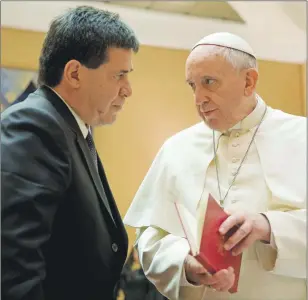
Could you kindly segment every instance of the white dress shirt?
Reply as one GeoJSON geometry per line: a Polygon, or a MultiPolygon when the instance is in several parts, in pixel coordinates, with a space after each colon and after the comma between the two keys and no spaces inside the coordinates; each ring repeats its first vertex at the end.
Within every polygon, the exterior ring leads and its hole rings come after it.
{"type": "Polygon", "coordinates": [[[73,109],[73,108],[68,105],[68,104],[59,93],[56,92],[53,88],[49,87],[48,88],[50,89],[63,101],[70,111],[74,117],[81,131],[81,132],[85,139],[86,139],[87,136],[89,132],[89,130],[85,123],[78,115],[73,109]]]}

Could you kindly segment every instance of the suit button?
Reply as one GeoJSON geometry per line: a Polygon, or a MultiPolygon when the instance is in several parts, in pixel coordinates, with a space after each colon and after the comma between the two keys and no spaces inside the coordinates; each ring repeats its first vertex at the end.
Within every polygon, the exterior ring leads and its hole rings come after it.
{"type": "Polygon", "coordinates": [[[116,253],[118,250],[118,245],[115,243],[113,243],[112,246],[112,250],[116,253]]]}

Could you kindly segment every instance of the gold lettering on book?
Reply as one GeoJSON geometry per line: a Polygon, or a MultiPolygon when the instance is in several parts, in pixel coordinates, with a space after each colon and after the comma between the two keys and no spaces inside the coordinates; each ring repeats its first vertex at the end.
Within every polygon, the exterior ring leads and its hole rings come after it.
{"type": "Polygon", "coordinates": [[[225,238],[224,236],[220,236],[219,238],[218,253],[222,256],[226,255],[225,254],[225,250],[226,251],[224,248],[225,238]]]}

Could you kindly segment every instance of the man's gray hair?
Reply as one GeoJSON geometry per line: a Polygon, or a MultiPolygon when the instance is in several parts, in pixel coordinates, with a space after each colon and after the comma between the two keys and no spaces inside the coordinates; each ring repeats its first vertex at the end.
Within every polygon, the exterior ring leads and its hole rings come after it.
{"type": "Polygon", "coordinates": [[[235,69],[239,71],[244,69],[253,68],[257,70],[258,70],[258,67],[256,58],[251,55],[241,51],[230,48],[219,46],[211,45],[207,45],[207,47],[204,47],[206,54],[211,55],[216,55],[224,57],[235,69]]]}

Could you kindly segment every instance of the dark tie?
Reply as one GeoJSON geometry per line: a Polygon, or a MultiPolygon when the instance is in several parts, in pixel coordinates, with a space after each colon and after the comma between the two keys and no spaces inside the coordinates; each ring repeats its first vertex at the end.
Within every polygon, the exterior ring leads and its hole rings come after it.
{"type": "Polygon", "coordinates": [[[96,151],[94,142],[91,132],[89,131],[87,136],[86,139],[88,146],[89,147],[92,159],[92,161],[93,161],[96,168],[97,169],[98,169],[97,158],[97,153],[96,151]]]}
{"type": "MultiPolygon", "coordinates": [[[[86,139],[88,146],[90,150],[92,161],[93,161],[97,171],[98,171],[98,162],[97,153],[96,151],[94,141],[91,132],[89,131],[87,136],[86,139]]],[[[111,211],[109,201],[105,193],[104,189],[103,187],[103,192],[105,195],[106,201],[104,201],[105,204],[113,220],[114,220],[111,211]]]]}

